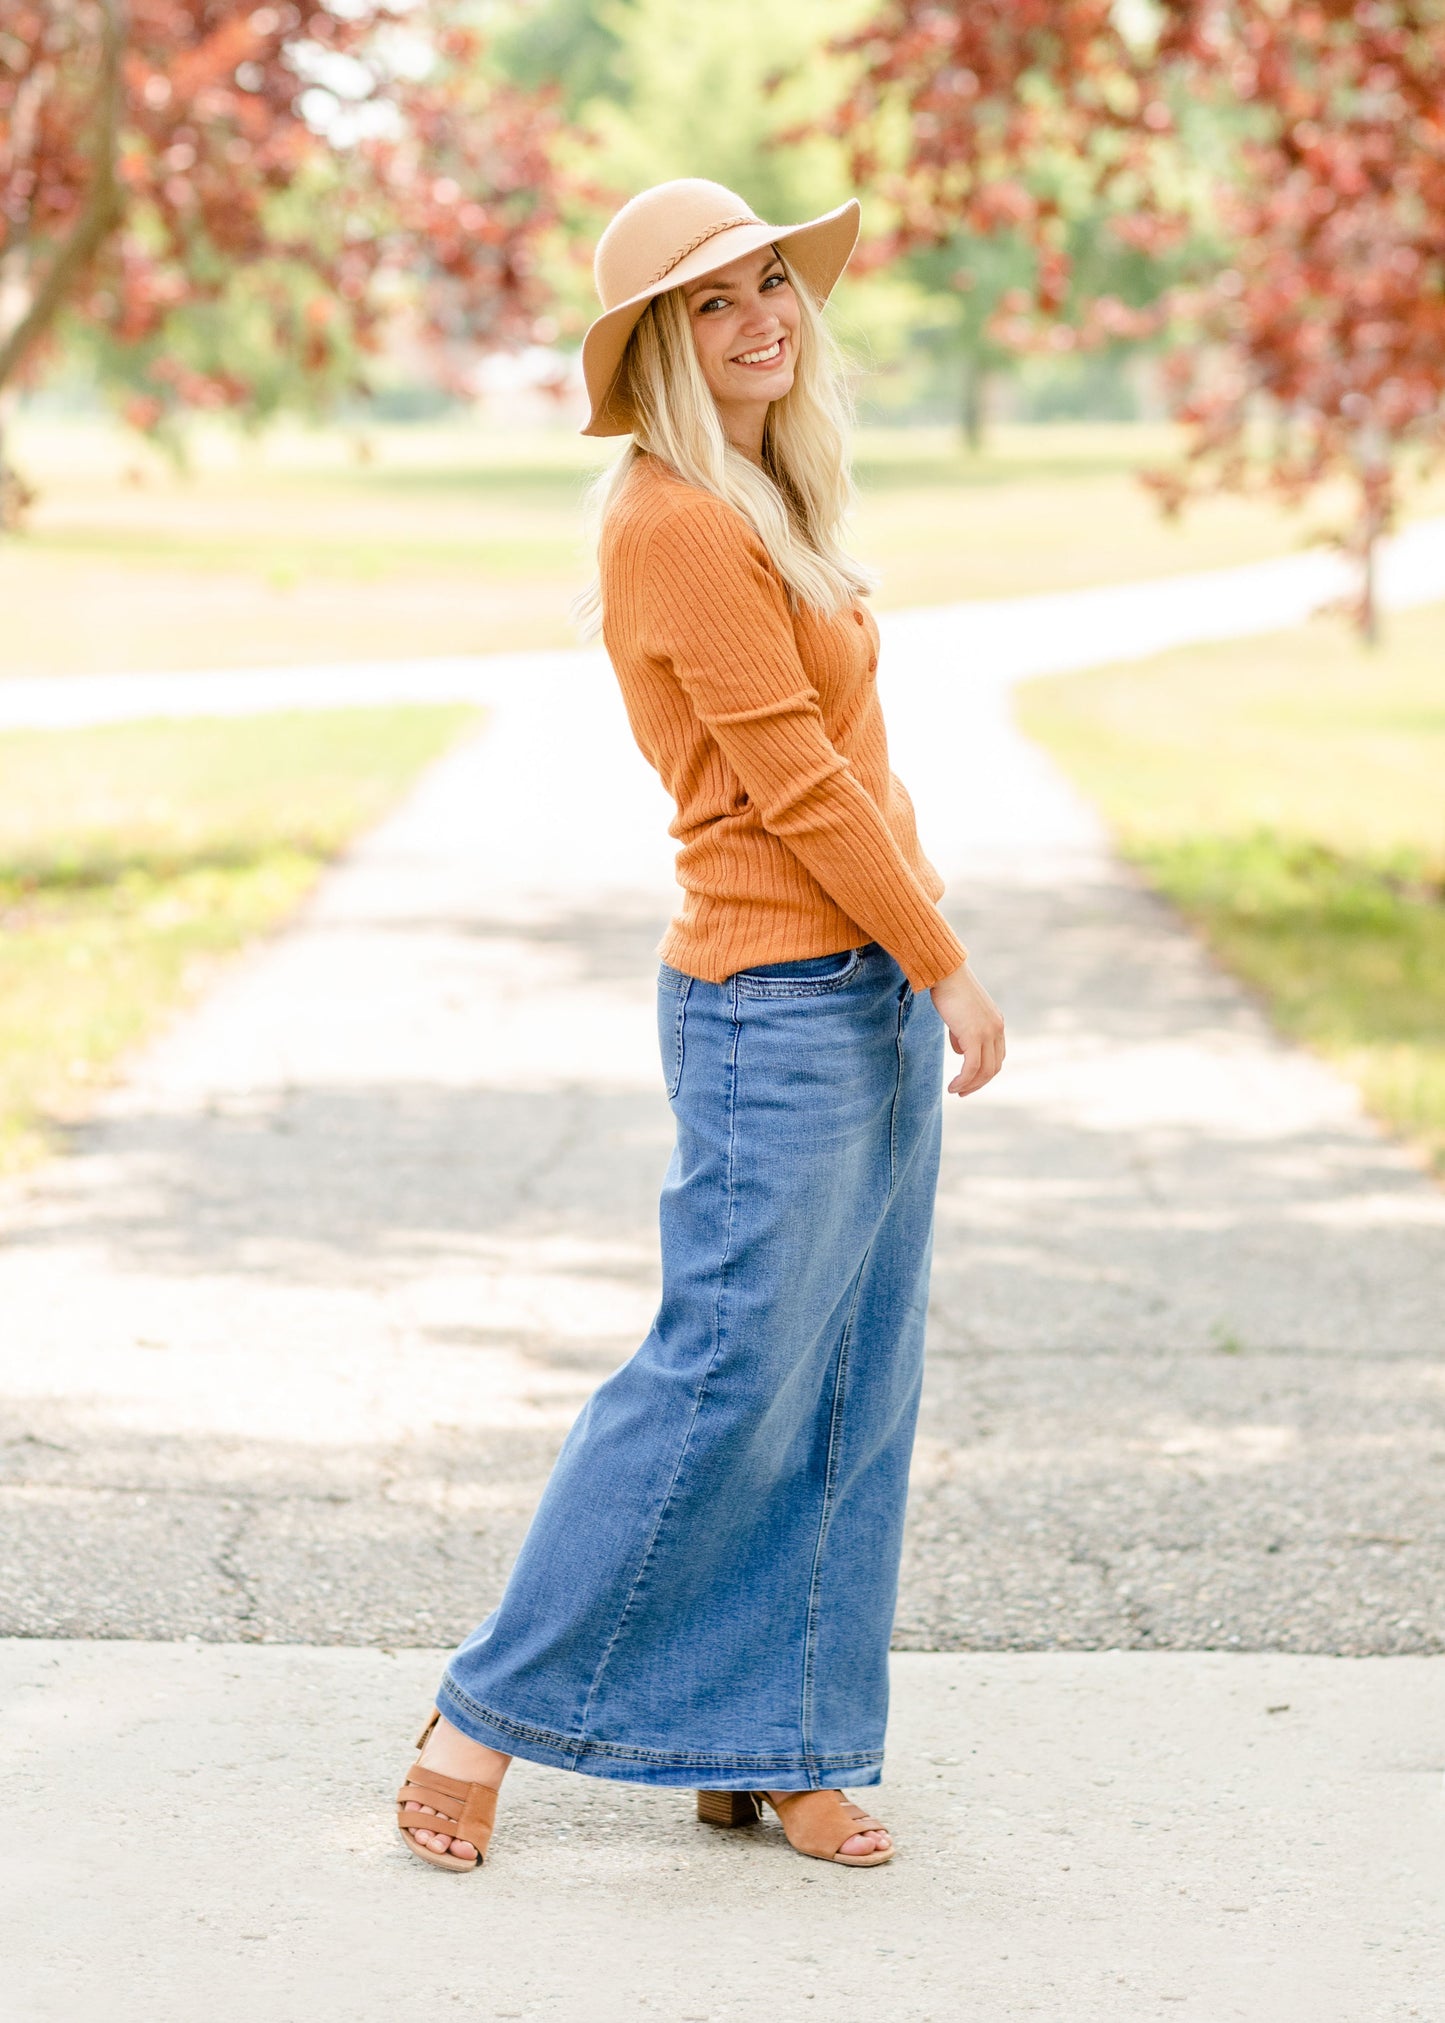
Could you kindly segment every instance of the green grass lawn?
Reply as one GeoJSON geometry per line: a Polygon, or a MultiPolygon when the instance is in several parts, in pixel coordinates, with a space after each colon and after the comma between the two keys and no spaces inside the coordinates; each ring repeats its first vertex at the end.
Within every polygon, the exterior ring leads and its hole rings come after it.
{"type": "Polygon", "coordinates": [[[173,721],[0,734],[0,1171],[30,1162],[53,1142],[56,1125],[78,1114],[120,1056],[214,973],[217,961],[291,913],[329,860],[388,808],[428,761],[440,754],[477,715],[466,708],[430,707],[272,715],[242,720],[173,721]]]}
{"type": "MultiPolygon", "coordinates": [[[[285,427],[251,445],[215,428],[197,433],[194,475],[181,479],[135,439],[101,423],[62,423],[26,415],[13,428],[13,453],[40,493],[26,533],[0,543],[0,673],[205,667],[482,651],[574,643],[567,605],[591,572],[579,505],[587,480],[618,448],[559,430],[503,433],[466,421],[368,430],[366,437],[285,427]]],[[[1169,429],[1116,423],[997,428],[981,456],[966,455],[946,429],[863,430],[856,461],[862,496],[854,547],[881,572],[880,607],[1018,594],[1233,563],[1289,550],[1341,509],[1327,498],[1302,517],[1239,498],[1209,501],[1177,525],[1164,520],[1135,473],[1172,453],[1169,429]]],[[[1417,499],[1421,510],[1445,510],[1445,478],[1417,499]]]]}
{"type": "Polygon", "coordinates": [[[1352,1076],[1377,1114],[1409,1134],[1445,1172],[1445,605],[1391,618],[1384,645],[1372,654],[1333,619],[1270,638],[1176,651],[1144,663],[1031,682],[1020,691],[1019,718],[1105,811],[1126,853],[1201,929],[1222,960],[1261,994],[1282,1029],[1319,1049],[1352,1076]]]}

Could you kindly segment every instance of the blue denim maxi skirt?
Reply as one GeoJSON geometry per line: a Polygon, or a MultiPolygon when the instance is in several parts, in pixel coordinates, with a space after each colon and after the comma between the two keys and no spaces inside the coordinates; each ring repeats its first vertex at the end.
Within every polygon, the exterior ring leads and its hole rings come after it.
{"type": "Polygon", "coordinates": [[[499,1751],[597,1776],[663,1786],[803,1789],[879,1781],[887,1710],[887,1663],[920,1382],[940,1133],[943,1025],[928,996],[915,996],[894,959],[876,946],[742,972],[717,985],[662,968],[658,1028],[678,1136],[661,1195],[663,1297],[647,1340],[586,1404],[565,1442],[498,1607],[460,1647],[446,1669],[437,1704],[456,1728],[499,1751]]]}

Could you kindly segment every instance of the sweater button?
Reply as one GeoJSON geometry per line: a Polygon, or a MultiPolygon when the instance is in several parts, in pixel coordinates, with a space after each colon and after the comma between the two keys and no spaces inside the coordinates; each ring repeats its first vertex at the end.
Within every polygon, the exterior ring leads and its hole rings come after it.
{"type": "Polygon", "coordinates": [[[870,673],[876,673],[878,662],[876,657],[871,657],[868,664],[868,669],[870,673]]]}
{"type": "Polygon", "coordinates": [[[856,623],[861,626],[865,621],[863,611],[855,606],[853,614],[856,623]]]}

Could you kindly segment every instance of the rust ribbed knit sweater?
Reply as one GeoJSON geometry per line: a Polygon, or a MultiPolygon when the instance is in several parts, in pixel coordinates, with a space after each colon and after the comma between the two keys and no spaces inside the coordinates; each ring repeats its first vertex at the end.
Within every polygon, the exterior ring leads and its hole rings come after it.
{"type": "Polygon", "coordinates": [[[789,608],[784,586],[754,531],[737,511],[680,479],[655,457],[642,456],[608,515],[600,550],[605,639],[637,742],[676,801],[677,875],[686,903],[661,944],[662,959],[685,973],[713,982],[755,965],[820,956],[875,940],[894,956],[917,991],[958,968],[966,952],[934,905],[943,883],[920,850],[911,802],[889,767],[884,721],[876,690],[878,627],[860,603],[831,617],[789,608]]]}

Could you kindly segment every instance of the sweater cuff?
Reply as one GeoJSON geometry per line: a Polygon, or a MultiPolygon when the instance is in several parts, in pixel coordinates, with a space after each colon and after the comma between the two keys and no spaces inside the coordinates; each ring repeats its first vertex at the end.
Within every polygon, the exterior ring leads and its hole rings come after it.
{"type": "Polygon", "coordinates": [[[968,952],[939,913],[936,918],[937,932],[902,953],[893,951],[915,993],[922,993],[959,968],[967,958],[968,952]]]}

